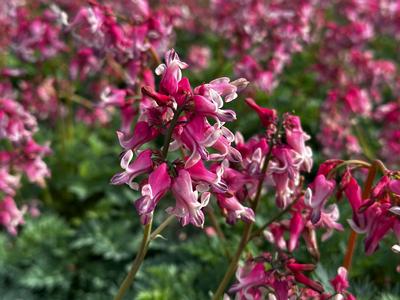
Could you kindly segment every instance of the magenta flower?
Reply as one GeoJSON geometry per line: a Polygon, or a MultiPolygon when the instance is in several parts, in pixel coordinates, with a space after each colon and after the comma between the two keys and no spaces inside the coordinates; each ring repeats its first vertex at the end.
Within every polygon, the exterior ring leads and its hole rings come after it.
{"type": "Polygon", "coordinates": [[[15,195],[15,192],[18,187],[20,183],[20,176],[18,175],[14,175],[10,174],[6,167],[0,167],[0,191],[8,195],[13,196],[15,195]]]}
{"type": "Polygon", "coordinates": [[[233,142],[234,138],[233,134],[225,127],[221,127],[220,130],[221,130],[221,134],[216,141],[211,147],[218,151],[218,152],[209,154],[210,159],[219,161],[220,160],[226,159],[232,162],[240,163],[242,161],[242,157],[239,151],[230,145],[233,142]]]}
{"type": "MultiPolygon", "coordinates": [[[[240,291],[244,297],[239,299],[248,299],[245,295],[252,295],[256,291],[252,291],[253,288],[257,288],[265,282],[267,274],[266,273],[265,268],[263,263],[249,262],[243,266],[239,266],[238,270],[236,272],[236,279],[239,281],[233,285],[229,290],[229,292],[236,292],[240,291]]],[[[249,299],[253,299],[252,297],[249,299]]]]}
{"type": "Polygon", "coordinates": [[[160,84],[160,88],[161,92],[165,93],[168,95],[174,95],[178,90],[178,83],[182,78],[182,74],[181,69],[184,69],[188,67],[188,65],[180,60],[178,54],[173,49],[168,51],[165,55],[165,63],[158,66],[155,71],[157,75],[162,75],[160,84]]]}
{"type": "Polygon", "coordinates": [[[221,136],[222,132],[217,126],[211,126],[205,118],[200,116],[195,116],[185,125],[181,133],[176,137],[191,153],[189,158],[186,162],[185,167],[188,168],[194,165],[201,159],[205,160],[209,160],[209,154],[206,148],[212,146],[217,140],[221,136]]]}
{"type": "Polygon", "coordinates": [[[208,68],[211,56],[211,50],[209,47],[194,45],[189,48],[188,60],[193,68],[194,71],[201,71],[207,68],[208,68]]]}
{"type": "Polygon", "coordinates": [[[274,159],[271,163],[268,171],[272,174],[272,178],[275,185],[276,193],[276,202],[279,208],[283,208],[287,206],[290,202],[291,196],[293,195],[295,187],[298,185],[299,179],[299,169],[301,161],[295,157],[295,152],[291,149],[285,145],[280,145],[282,146],[275,147],[272,151],[274,159]]]}
{"type": "Polygon", "coordinates": [[[256,102],[252,99],[247,97],[246,102],[258,115],[262,123],[266,129],[270,129],[275,124],[277,120],[277,112],[273,109],[264,108],[256,104],[256,102]]]}
{"type": "Polygon", "coordinates": [[[343,226],[339,223],[336,222],[339,220],[340,214],[338,207],[336,204],[331,204],[326,208],[322,208],[319,221],[313,225],[318,228],[324,228],[328,230],[321,236],[321,241],[325,241],[330,238],[333,233],[333,230],[343,231],[344,230],[343,226]]]}
{"type": "Polygon", "coordinates": [[[83,48],[78,51],[73,59],[70,64],[69,71],[70,76],[72,80],[85,80],[91,72],[92,74],[99,69],[99,62],[97,58],[94,54],[94,51],[90,48],[83,48]]]}
{"type": "Polygon", "coordinates": [[[236,119],[236,115],[234,111],[230,110],[222,110],[221,108],[224,103],[215,101],[215,98],[210,98],[214,96],[206,97],[199,95],[194,95],[193,99],[195,110],[198,113],[203,115],[212,117],[221,122],[230,122],[236,119]]]}
{"type": "Polygon", "coordinates": [[[133,134],[125,133],[126,132],[117,131],[119,142],[122,147],[127,150],[131,149],[132,151],[136,150],[144,144],[156,138],[159,133],[157,129],[153,128],[146,122],[141,121],[136,124],[133,134]]]}
{"type": "Polygon", "coordinates": [[[349,283],[347,277],[347,272],[346,268],[342,267],[339,267],[337,273],[338,273],[336,277],[335,278],[331,280],[331,283],[337,293],[342,293],[348,289],[349,287],[349,283]]]}
{"type": "Polygon", "coordinates": [[[144,225],[149,222],[155,208],[157,204],[160,200],[166,193],[169,189],[171,185],[171,179],[167,171],[167,163],[163,163],[157,167],[149,176],[147,184],[143,185],[141,191],[142,197],[141,197],[135,201],[135,206],[138,213],[141,217],[141,221],[144,225]]]}
{"type": "Polygon", "coordinates": [[[242,205],[235,196],[225,196],[222,194],[217,194],[218,205],[219,205],[221,209],[225,212],[227,221],[230,224],[234,224],[239,218],[245,222],[255,222],[255,215],[252,209],[242,205]]]}
{"type": "Polygon", "coordinates": [[[206,169],[204,165],[203,161],[199,160],[196,164],[186,169],[190,173],[190,177],[199,184],[206,184],[211,186],[214,190],[218,192],[223,193],[227,190],[228,186],[226,184],[222,179],[222,174],[224,173],[224,169],[222,165],[217,168],[216,173],[214,173],[206,169]]]}
{"type": "Polygon", "coordinates": [[[0,203],[0,224],[4,226],[11,235],[16,235],[17,233],[17,227],[20,225],[24,224],[24,221],[23,216],[24,212],[20,211],[17,207],[14,201],[10,196],[6,196],[0,203]]]}
{"type": "Polygon", "coordinates": [[[17,102],[13,100],[7,99],[0,99],[0,139],[6,138],[13,142],[19,142],[27,139],[31,137],[33,133],[37,131],[37,122],[34,116],[27,111],[17,102]]]}
{"type": "Polygon", "coordinates": [[[393,208],[388,195],[387,190],[387,186],[390,186],[390,182],[387,176],[384,176],[377,184],[372,191],[371,194],[374,198],[362,200],[360,187],[354,178],[350,175],[350,177],[345,184],[345,193],[353,209],[353,218],[348,221],[353,230],[360,234],[365,232],[366,236],[364,243],[365,243],[365,251],[367,255],[372,254],[378,247],[380,242],[387,233],[397,225],[395,205],[393,208]],[[390,213],[394,209],[395,213],[390,213]]]}
{"type": "Polygon", "coordinates": [[[313,162],[312,157],[312,152],[311,148],[305,145],[305,142],[310,139],[310,136],[304,132],[301,126],[300,117],[287,114],[284,120],[284,124],[287,144],[294,150],[302,162],[301,164],[302,169],[307,172],[310,172],[312,167],[313,162]]]}
{"type": "Polygon", "coordinates": [[[400,196],[400,180],[392,180],[391,182],[390,180],[389,186],[390,190],[394,193],[400,196]]]}
{"type": "Polygon", "coordinates": [[[287,223],[285,224],[274,222],[263,232],[264,236],[268,242],[269,241],[272,244],[276,245],[278,248],[286,251],[287,249],[287,244],[284,237],[286,231],[287,225],[286,227],[287,223]]]}
{"type": "Polygon", "coordinates": [[[183,169],[179,171],[178,177],[173,179],[172,188],[172,193],[176,199],[176,203],[175,207],[169,207],[167,210],[168,213],[173,214],[180,219],[182,226],[185,226],[190,223],[198,227],[203,227],[204,223],[204,214],[202,209],[208,205],[210,194],[209,192],[202,193],[199,201],[199,196],[197,190],[193,191],[192,181],[189,172],[183,169]]]}
{"type": "Polygon", "coordinates": [[[152,150],[148,149],[140,153],[135,160],[131,163],[133,156],[133,151],[129,150],[125,153],[121,159],[120,167],[126,171],[122,172],[114,175],[111,179],[111,184],[117,185],[124,184],[128,184],[132,189],[137,189],[138,185],[132,181],[141,174],[147,173],[151,171],[153,166],[153,163],[151,158],[152,154],[152,150]]]}
{"type": "MultiPolygon", "coordinates": [[[[223,77],[212,80],[210,83],[204,85],[205,87],[210,90],[210,93],[214,93],[218,95],[226,102],[230,102],[238,97],[237,92],[239,92],[246,88],[249,82],[244,78],[240,78],[236,80],[231,82],[228,77],[223,77]]],[[[196,93],[196,88],[195,91],[196,93]]]]}
{"type": "Polygon", "coordinates": [[[321,211],[329,197],[331,196],[334,190],[336,185],[335,181],[331,179],[327,179],[324,175],[320,174],[315,178],[314,182],[310,186],[312,187],[307,189],[307,192],[304,201],[306,205],[312,208],[311,221],[315,224],[320,220],[321,216],[321,211]]]}
{"type": "Polygon", "coordinates": [[[305,221],[302,216],[301,212],[295,211],[297,212],[293,212],[289,227],[290,231],[290,236],[288,244],[288,251],[292,253],[294,249],[297,248],[300,236],[303,230],[305,225],[305,221]]]}

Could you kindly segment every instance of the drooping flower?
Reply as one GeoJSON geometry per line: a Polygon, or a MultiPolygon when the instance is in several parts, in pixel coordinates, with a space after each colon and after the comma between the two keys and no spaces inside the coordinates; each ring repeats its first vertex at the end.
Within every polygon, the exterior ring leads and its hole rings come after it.
{"type": "Polygon", "coordinates": [[[320,174],[315,179],[311,185],[311,188],[308,188],[305,199],[305,204],[312,208],[311,221],[315,224],[320,220],[321,216],[321,212],[324,206],[330,195],[332,195],[336,185],[335,181],[331,179],[327,179],[324,175],[320,174]]]}
{"type": "Polygon", "coordinates": [[[188,65],[181,61],[177,53],[173,49],[166,52],[165,57],[165,64],[161,64],[157,67],[155,71],[157,75],[162,75],[160,86],[160,90],[168,95],[174,95],[178,90],[178,83],[182,78],[182,74],[181,69],[184,69],[188,67],[188,65]]]}
{"type": "Polygon", "coordinates": [[[110,182],[113,184],[127,184],[134,188],[138,187],[132,182],[137,176],[141,174],[146,173],[152,170],[153,163],[151,158],[152,154],[152,150],[148,149],[140,153],[135,160],[131,163],[132,158],[133,160],[133,151],[129,150],[125,153],[121,159],[121,168],[126,171],[116,174],[112,177],[110,182]]]}
{"type": "Polygon", "coordinates": [[[141,218],[141,222],[145,225],[150,221],[151,217],[156,206],[161,199],[166,193],[169,189],[171,185],[171,178],[167,171],[167,163],[163,163],[157,167],[149,176],[147,184],[143,185],[141,191],[142,197],[141,197],[135,201],[135,206],[137,211],[141,218]]]}
{"type": "Polygon", "coordinates": [[[179,170],[178,177],[173,179],[172,188],[172,193],[176,199],[176,203],[175,207],[171,207],[167,209],[167,213],[173,214],[179,218],[183,227],[190,223],[198,227],[203,227],[204,223],[204,214],[202,209],[208,205],[210,194],[209,192],[203,192],[199,198],[199,194],[197,190],[193,190],[193,186],[191,178],[189,172],[184,169],[179,170]]]}
{"type": "Polygon", "coordinates": [[[277,120],[277,112],[273,109],[264,108],[256,104],[256,103],[253,99],[249,98],[248,97],[245,101],[258,115],[260,119],[260,120],[266,129],[270,129],[275,124],[277,120]]]}
{"type": "Polygon", "coordinates": [[[226,215],[227,222],[230,224],[234,224],[238,219],[240,219],[246,222],[255,222],[255,215],[252,209],[244,206],[233,196],[225,196],[222,194],[217,194],[218,205],[220,206],[223,211],[225,211],[226,215]]]}
{"type": "Polygon", "coordinates": [[[10,196],[6,196],[0,202],[0,224],[4,226],[11,235],[16,235],[17,233],[17,227],[20,225],[24,224],[23,214],[25,214],[20,210],[18,209],[14,201],[10,196]]]}

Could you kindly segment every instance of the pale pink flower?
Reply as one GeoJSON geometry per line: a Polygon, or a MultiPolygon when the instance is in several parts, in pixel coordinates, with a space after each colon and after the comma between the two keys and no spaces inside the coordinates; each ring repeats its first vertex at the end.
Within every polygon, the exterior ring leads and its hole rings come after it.
{"type": "Polygon", "coordinates": [[[147,173],[152,170],[153,163],[151,158],[152,154],[152,150],[148,149],[140,153],[135,160],[131,162],[133,158],[133,151],[129,150],[125,153],[121,159],[120,167],[126,171],[122,172],[114,175],[111,179],[111,184],[128,184],[132,188],[138,188],[137,184],[132,181],[141,174],[147,173]]]}
{"type": "Polygon", "coordinates": [[[306,205],[312,209],[311,220],[314,224],[320,220],[321,216],[321,212],[328,198],[332,195],[336,185],[335,181],[331,179],[327,179],[324,175],[320,174],[315,179],[311,185],[311,188],[308,188],[304,201],[306,205]]]}
{"type": "Polygon", "coordinates": [[[179,170],[178,177],[173,179],[172,188],[172,193],[176,199],[176,203],[175,207],[171,207],[167,209],[167,213],[173,214],[179,219],[183,227],[190,223],[198,227],[203,227],[204,223],[204,214],[202,209],[208,205],[210,194],[209,192],[203,192],[199,198],[199,194],[197,190],[193,190],[192,180],[188,171],[183,169],[179,170]]]}
{"type": "Polygon", "coordinates": [[[135,206],[139,215],[141,216],[141,222],[146,225],[149,222],[154,210],[156,206],[160,200],[166,193],[170,189],[171,183],[171,179],[167,171],[167,163],[163,163],[155,169],[149,176],[147,184],[143,185],[141,191],[142,197],[141,197],[135,201],[135,206]]]}
{"type": "Polygon", "coordinates": [[[23,212],[18,209],[14,201],[10,196],[6,196],[1,202],[0,200],[0,224],[4,226],[11,235],[16,235],[17,233],[17,227],[20,225],[24,224],[23,214],[25,214],[23,212]]]}

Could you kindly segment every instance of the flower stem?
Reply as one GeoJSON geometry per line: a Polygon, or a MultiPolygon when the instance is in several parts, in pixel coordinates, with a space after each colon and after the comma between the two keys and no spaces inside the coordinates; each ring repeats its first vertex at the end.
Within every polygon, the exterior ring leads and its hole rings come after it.
{"type": "MultiPolygon", "coordinates": [[[[373,182],[377,172],[378,166],[380,169],[381,165],[380,161],[375,161],[370,165],[368,174],[365,183],[364,189],[362,193],[362,199],[364,200],[368,198],[369,198],[372,188],[373,182]]],[[[355,248],[356,246],[357,238],[357,234],[356,232],[352,230],[349,237],[345,256],[344,260],[343,265],[348,271],[349,273],[355,248]]]]}
{"type": "Polygon", "coordinates": [[[171,121],[170,125],[166,134],[166,138],[165,138],[162,151],[162,155],[163,159],[166,159],[167,156],[173,132],[173,130],[177,123],[180,115],[184,109],[185,105],[181,105],[176,111],[172,120],[171,121]]]}
{"type": "MultiPolygon", "coordinates": [[[[172,221],[173,217],[174,216],[170,216],[157,228],[151,233],[153,218],[151,217],[147,225],[145,225],[144,230],[143,236],[141,244],[139,251],[136,256],[131,268],[128,274],[121,285],[117,294],[113,300],[121,300],[125,294],[127,290],[133,282],[137,272],[143,262],[149,246],[150,242],[172,221]]],[[[169,146],[171,141],[173,129],[175,127],[180,115],[184,108],[184,105],[183,105],[177,109],[167,131],[162,152],[162,158],[165,160],[168,154],[169,146]]]]}
{"type": "Polygon", "coordinates": [[[149,242],[150,240],[150,235],[152,224],[152,218],[149,223],[145,225],[143,235],[142,241],[138,252],[132,264],[132,266],[129,272],[124,280],[121,285],[117,294],[114,299],[115,300],[119,300],[123,299],[123,298],[126,293],[126,292],[133,282],[136,274],[140,267],[143,261],[147,251],[149,242]]]}
{"type": "Polygon", "coordinates": [[[174,215],[170,215],[151,233],[149,241],[154,240],[175,218],[175,216],[174,215]]]}
{"type": "Polygon", "coordinates": [[[208,206],[206,209],[211,221],[212,225],[215,229],[218,237],[223,246],[226,258],[227,257],[230,261],[232,258],[231,253],[227,247],[226,242],[226,238],[220,226],[212,208],[208,206]]]}
{"type": "Polygon", "coordinates": [[[268,227],[274,222],[278,220],[286,213],[290,211],[290,210],[296,202],[297,201],[294,201],[284,209],[282,210],[272,218],[268,221],[261,227],[253,233],[252,234],[249,239],[250,240],[258,236],[268,227]]]}
{"type": "Polygon", "coordinates": [[[341,168],[350,165],[352,165],[356,168],[361,167],[370,168],[371,166],[372,165],[368,163],[361,160],[346,160],[336,166],[331,170],[329,172],[327,175],[327,179],[331,179],[334,174],[341,168]]]}
{"type": "MultiPolygon", "coordinates": [[[[225,290],[236,270],[240,257],[248,242],[250,238],[253,226],[252,222],[245,224],[241,239],[241,240],[235,253],[222,280],[213,296],[213,300],[217,300],[222,299],[223,294],[225,290]]],[[[272,152],[273,144],[271,141],[270,146],[263,165],[260,178],[258,183],[257,190],[256,194],[251,206],[254,212],[256,212],[260,198],[261,193],[264,180],[266,176],[266,172],[268,168],[269,163],[272,157],[272,152]]]]}

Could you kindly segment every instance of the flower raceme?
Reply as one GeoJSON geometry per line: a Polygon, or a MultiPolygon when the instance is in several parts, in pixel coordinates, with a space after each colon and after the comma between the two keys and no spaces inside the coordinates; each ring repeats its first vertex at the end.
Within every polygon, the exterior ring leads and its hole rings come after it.
{"type": "Polygon", "coordinates": [[[267,252],[258,257],[248,259],[244,264],[237,269],[236,276],[237,282],[230,288],[229,292],[235,294],[235,299],[241,300],[256,299],[274,299],[278,300],[297,299],[320,299],[324,300],[331,299],[338,299],[355,300],[356,298],[348,291],[349,285],[347,277],[347,270],[343,267],[339,267],[337,276],[330,280],[331,285],[335,293],[326,292],[324,287],[320,283],[309,278],[305,273],[315,270],[315,265],[300,263],[284,254],[279,255],[274,257],[272,254],[267,252]]]}
{"type": "MultiPolygon", "coordinates": [[[[233,101],[248,82],[244,79],[239,79],[232,82],[226,77],[216,79],[192,89],[189,81],[181,72],[189,66],[182,61],[173,49],[165,54],[165,63],[156,67],[156,74],[161,76],[160,85],[158,91],[151,86],[143,86],[138,119],[132,132],[126,130],[117,132],[119,141],[124,150],[121,160],[121,167],[125,170],[111,178],[111,184],[128,184],[131,188],[140,189],[142,196],[134,203],[143,224],[149,222],[157,204],[170,189],[176,201],[175,206],[167,209],[168,213],[176,216],[184,226],[190,223],[201,228],[205,222],[203,209],[208,203],[212,193],[219,199],[225,196],[229,188],[224,179],[225,167],[230,162],[240,163],[242,159],[240,152],[233,147],[234,135],[224,126],[225,122],[233,121],[237,117],[233,111],[223,109],[223,103],[233,101]],[[144,145],[159,137],[164,137],[164,146],[161,150],[151,149],[144,145]],[[168,151],[181,151],[182,157],[170,163],[167,159],[168,151]],[[150,172],[149,177],[138,182],[135,181],[139,176],[150,172]]],[[[240,202],[219,200],[231,220],[235,221],[240,218],[246,221],[254,221],[254,215],[250,208],[244,207],[240,202]]]]}
{"type": "Polygon", "coordinates": [[[19,103],[15,99],[1,98],[0,94],[0,141],[4,140],[8,142],[10,146],[9,149],[0,151],[0,224],[4,226],[10,234],[16,235],[18,231],[18,226],[24,224],[24,209],[19,209],[14,199],[20,186],[21,175],[25,175],[29,181],[37,184],[43,187],[45,184],[45,178],[50,176],[50,172],[42,158],[51,152],[48,145],[39,145],[34,139],[34,135],[38,129],[36,118],[19,103]]]}
{"type": "Polygon", "coordinates": [[[237,98],[237,93],[247,85],[247,81],[243,78],[233,81],[225,77],[216,79],[192,89],[189,81],[181,72],[189,66],[182,61],[173,49],[165,54],[165,63],[157,67],[155,72],[161,76],[159,91],[150,86],[143,87],[138,120],[132,132],[124,131],[117,132],[120,143],[124,150],[121,160],[121,167],[126,171],[116,174],[110,182],[114,184],[128,184],[133,188],[141,188],[142,197],[134,203],[143,223],[147,223],[157,204],[168,189],[176,199],[176,206],[168,208],[167,212],[176,215],[183,225],[191,223],[197,226],[203,226],[204,220],[203,207],[207,205],[210,196],[214,195],[220,208],[228,223],[232,224],[240,219],[246,222],[255,221],[254,211],[245,204],[256,195],[259,180],[262,176],[266,176],[262,185],[272,182],[276,190],[276,202],[279,207],[286,207],[293,202],[300,187],[300,171],[310,172],[312,164],[312,151],[305,143],[310,137],[303,131],[299,117],[285,113],[279,126],[276,111],[258,106],[253,99],[245,99],[250,107],[256,111],[266,129],[265,133],[251,138],[246,142],[239,132],[235,135],[223,125],[236,119],[235,111],[223,108],[224,104],[237,98]],[[167,139],[162,150],[139,150],[158,136],[167,139]],[[168,151],[180,150],[182,157],[170,163],[166,158],[168,151]],[[138,175],[151,171],[149,178],[137,183],[133,181],[138,175]],[[261,168],[266,159],[271,160],[266,171],[261,168]],[[280,130],[283,130],[285,138],[281,138],[280,130]],[[155,186],[162,181],[162,187],[155,186]],[[278,132],[280,138],[275,138],[278,132]]]}

